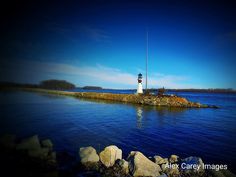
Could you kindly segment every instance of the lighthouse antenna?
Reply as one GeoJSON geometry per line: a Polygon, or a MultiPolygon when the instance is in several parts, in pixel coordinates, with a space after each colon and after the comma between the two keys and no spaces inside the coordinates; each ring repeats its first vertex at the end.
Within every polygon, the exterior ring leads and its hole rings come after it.
{"type": "Polygon", "coordinates": [[[148,76],[148,32],[147,30],[146,39],[146,93],[148,93],[147,89],[148,85],[148,78],[147,80],[148,76]]]}

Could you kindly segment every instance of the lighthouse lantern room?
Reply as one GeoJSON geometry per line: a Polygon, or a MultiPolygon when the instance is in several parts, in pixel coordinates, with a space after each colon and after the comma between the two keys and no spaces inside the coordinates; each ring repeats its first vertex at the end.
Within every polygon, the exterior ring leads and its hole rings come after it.
{"type": "Polygon", "coordinates": [[[142,75],[140,72],[138,75],[138,83],[137,94],[143,94],[142,81],[142,75]]]}

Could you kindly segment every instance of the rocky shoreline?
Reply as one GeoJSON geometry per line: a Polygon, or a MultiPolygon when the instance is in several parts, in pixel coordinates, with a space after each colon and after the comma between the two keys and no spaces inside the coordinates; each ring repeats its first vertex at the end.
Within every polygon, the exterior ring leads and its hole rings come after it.
{"type": "Polygon", "coordinates": [[[156,106],[170,107],[191,108],[218,108],[218,106],[212,105],[207,105],[195,102],[188,101],[186,98],[181,97],[174,95],[164,95],[160,96],[152,95],[148,95],[128,94],[118,94],[106,93],[86,92],[72,92],[56,90],[52,90],[33,88],[25,88],[20,90],[43,93],[50,94],[63,95],[67,96],[71,96],[79,98],[91,99],[102,100],[106,100],[110,101],[127,103],[156,106]]]}
{"type": "Polygon", "coordinates": [[[79,176],[84,177],[100,176],[107,177],[181,177],[234,177],[236,176],[224,167],[220,169],[205,169],[203,161],[200,157],[192,157],[182,158],[176,155],[171,155],[168,159],[157,155],[153,157],[147,157],[142,153],[138,151],[131,151],[126,159],[124,158],[121,149],[114,145],[106,146],[101,152],[97,153],[96,149],[90,146],[86,147],[81,147],[78,151],[78,158],[74,158],[65,152],[55,152],[53,149],[53,142],[49,139],[40,140],[37,135],[23,139],[17,139],[15,135],[6,134],[0,137],[0,155],[2,161],[1,170],[2,174],[8,174],[8,176],[23,176],[58,177],[62,176],[69,177],[79,176]]]}

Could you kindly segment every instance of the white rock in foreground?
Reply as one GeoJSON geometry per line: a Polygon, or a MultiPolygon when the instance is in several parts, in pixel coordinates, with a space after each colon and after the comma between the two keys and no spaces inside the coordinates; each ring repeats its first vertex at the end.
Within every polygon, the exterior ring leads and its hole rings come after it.
{"type": "Polygon", "coordinates": [[[116,160],[118,159],[122,159],[122,150],[117,147],[117,146],[112,145],[107,147],[99,154],[100,160],[102,163],[103,164],[107,167],[110,167],[114,165],[116,160]]]}
{"type": "Polygon", "coordinates": [[[96,151],[93,147],[89,146],[90,147],[84,147],[80,148],[79,153],[81,159],[81,163],[83,164],[90,163],[95,163],[99,161],[99,157],[96,151]]]}
{"type": "Polygon", "coordinates": [[[131,152],[128,157],[129,166],[129,170],[132,174],[135,177],[142,176],[147,177],[145,176],[157,177],[155,176],[160,176],[160,173],[161,169],[159,165],[153,162],[146,157],[140,152],[136,151],[131,151],[131,152]]]}

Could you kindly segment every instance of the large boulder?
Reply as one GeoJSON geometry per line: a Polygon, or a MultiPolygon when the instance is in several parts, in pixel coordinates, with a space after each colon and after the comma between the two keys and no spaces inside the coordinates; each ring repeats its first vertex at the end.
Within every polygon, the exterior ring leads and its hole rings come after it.
{"type": "Polygon", "coordinates": [[[161,169],[159,165],[153,162],[146,157],[140,152],[136,151],[131,151],[131,152],[128,157],[129,166],[129,170],[132,174],[135,177],[142,176],[146,177],[147,176],[155,177],[160,175],[160,173],[161,169]]]}
{"type": "Polygon", "coordinates": [[[26,151],[40,149],[41,147],[40,142],[38,136],[39,135],[35,135],[33,136],[22,140],[21,143],[17,144],[16,149],[21,150],[28,150],[26,151]]]}
{"type": "Polygon", "coordinates": [[[122,159],[122,150],[117,147],[117,146],[112,145],[107,147],[99,154],[100,160],[104,166],[105,165],[106,167],[110,167],[114,165],[116,160],[121,159],[122,159]]]}
{"type": "Polygon", "coordinates": [[[80,148],[79,153],[81,159],[81,163],[84,164],[91,163],[95,163],[99,161],[99,157],[96,151],[93,147],[89,146],[90,147],[84,147],[80,148]]]}

